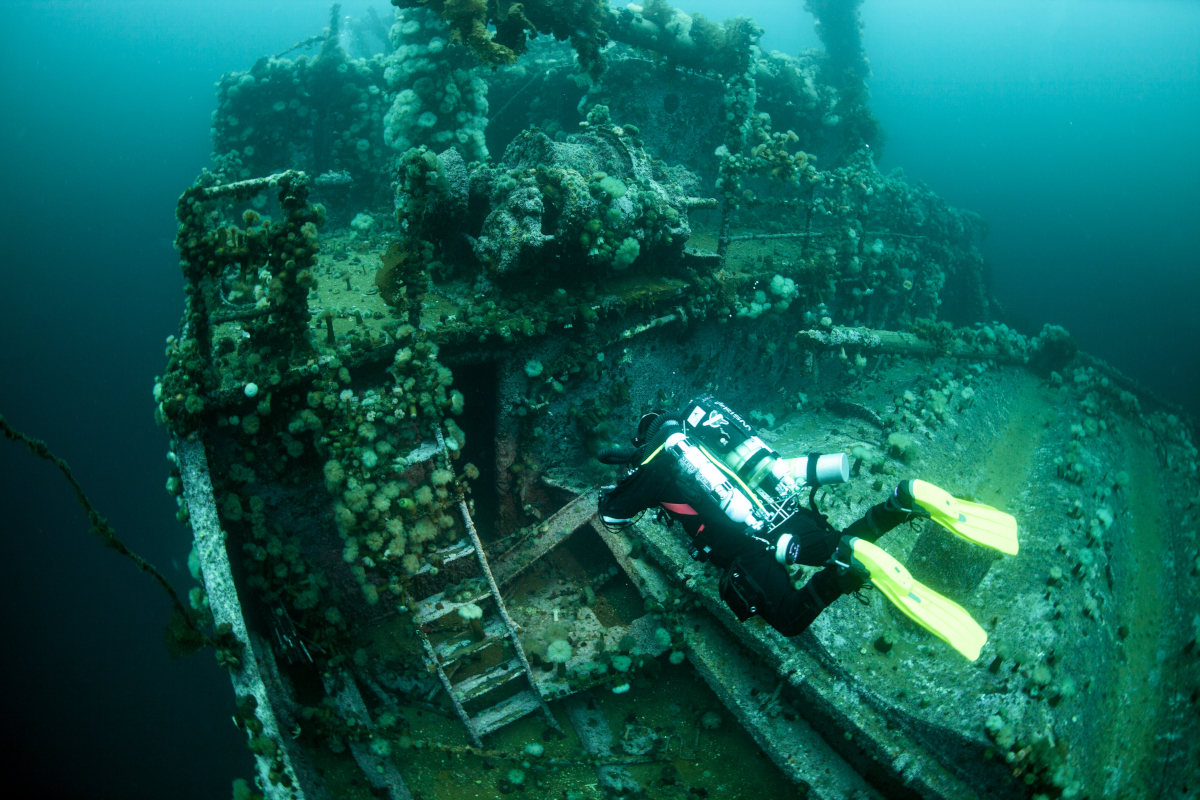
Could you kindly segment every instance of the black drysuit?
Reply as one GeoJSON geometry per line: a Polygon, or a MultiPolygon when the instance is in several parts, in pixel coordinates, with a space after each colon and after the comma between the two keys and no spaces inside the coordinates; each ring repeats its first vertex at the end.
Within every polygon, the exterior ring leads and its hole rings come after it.
{"type": "MultiPolygon", "coordinates": [[[[658,505],[692,537],[693,558],[711,561],[724,571],[720,595],[741,622],[757,614],[781,633],[790,637],[803,632],[826,606],[859,584],[840,576],[834,567],[827,566],[797,591],[786,568],[775,559],[776,539],[790,533],[800,545],[800,555],[794,562],[814,566],[825,566],[836,549],[843,533],[832,527],[824,516],[804,508],[766,538],[734,522],[688,480],[682,479],[672,457],[663,452],[632,472],[600,497],[599,512],[607,525],[622,526],[643,511],[658,505]]],[[[880,503],[844,532],[873,542],[884,533],[910,518],[910,513],[889,508],[889,503],[880,503]]]]}

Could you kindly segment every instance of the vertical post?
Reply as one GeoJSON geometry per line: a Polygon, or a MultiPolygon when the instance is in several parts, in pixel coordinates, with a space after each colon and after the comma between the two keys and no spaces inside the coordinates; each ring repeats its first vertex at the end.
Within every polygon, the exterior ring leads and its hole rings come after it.
{"type": "Polygon", "coordinates": [[[726,255],[730,242],[730,236],[731,214],[729,201],[727,197],[722,200],[721,209],[721,217],[718,238],[717,253],[720,259],[721,266],[724,266],[726,255]]]}

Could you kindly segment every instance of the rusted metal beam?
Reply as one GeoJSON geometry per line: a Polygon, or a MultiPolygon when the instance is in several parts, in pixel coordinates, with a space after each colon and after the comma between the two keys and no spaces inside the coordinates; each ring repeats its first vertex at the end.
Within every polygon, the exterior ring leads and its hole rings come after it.
{"type": "Polygon", "coordinates": [[[592,491],[579,495],[543,523],[546,532],[519,543],[494,561],[493,572],[499,585],[503,585],[510,582],[540,558],[548,553],[564,541],[581,526],[587,523],[596,513],[597,492],[592,491]]]}

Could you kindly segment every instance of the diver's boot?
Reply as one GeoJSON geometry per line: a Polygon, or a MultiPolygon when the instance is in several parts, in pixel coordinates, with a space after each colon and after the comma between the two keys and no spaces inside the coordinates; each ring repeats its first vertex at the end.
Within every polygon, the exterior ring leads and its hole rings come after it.
{"type": "Polygon", "coordinates": [[[871,577],[870,573],[863,563],[854,557],[854,543],[859,539],[850,535],[842,535],[837,547],[828,564],[836,569],[838,586],[844,594],[852,594],[857,592],[870,582],[871,577]]]}
{"type": "Polygon", "coordinates": [[[931,515],[914,499],[912,487],[913,480],[900,482],[887,500],[871,507],[863,517],[846,528],[844,534],[873,542],[896,527],[917,518],[926,518],[931,515]]]}
{"type": "Polygon", "coordinates": [[[929,513],[918,504],[913,492],[914,481],[910,479],[899,483],[891,496],[885,503],[888,510],[900,514],[906,514],[909,518],[903,521],[909,521],[914,517],[928,517],[929,513]]]}

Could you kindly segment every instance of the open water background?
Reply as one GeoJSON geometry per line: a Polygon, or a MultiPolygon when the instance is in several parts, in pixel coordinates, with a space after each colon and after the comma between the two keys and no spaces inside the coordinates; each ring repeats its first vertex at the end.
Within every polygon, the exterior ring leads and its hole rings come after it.
{"type": "MultiPolygon", "coordinates": [[[[164,368],[163,339],[178,328],[183,287],[173,249],[175,199],[208,161],[214,80],[314,34],[328,23],[328,4],[320,0],[92,0],[11,0],[4,4],[5,42],[0,57],[0,410],[14,425],[47,440],[70,464],[96,504],[132,548],[156,563],[186,592],[188,538],[164,489],[166,434],[152,423],[151,379],[164,368]]],[[[1200,285],[1200,4],[1180,1],[867,0],[862,7],[874,109],[888,133],[880,168],[901,167],[952,203],[981,213],[993,226],[984,248],[993,267],[996,296],[1032,331],[1048,321],[1068,327],[1083,347],[1195,413],[1200,409],[1200,328],[1195,311],[1200,285]]],[[[153,583],[87,533],[85,519],[55,469],[0,441],[0,642],[0,717],[5,720],[0,760],[10,786],[32,781],[44,797],[217,797],[227,795],[232,777],[251,775],[251,759],[229,718],[233,710],[229,681],[208,653],[172,662],[160,641],[169,606],[153,583]]],[[[746,12],[768,27],[763,47],[791,52],[819,44],[800,0],[683,3],[716,19],[746,12]]],[[[368,3],[345,2],[343,13],[360,16],[368,3]]]]}

